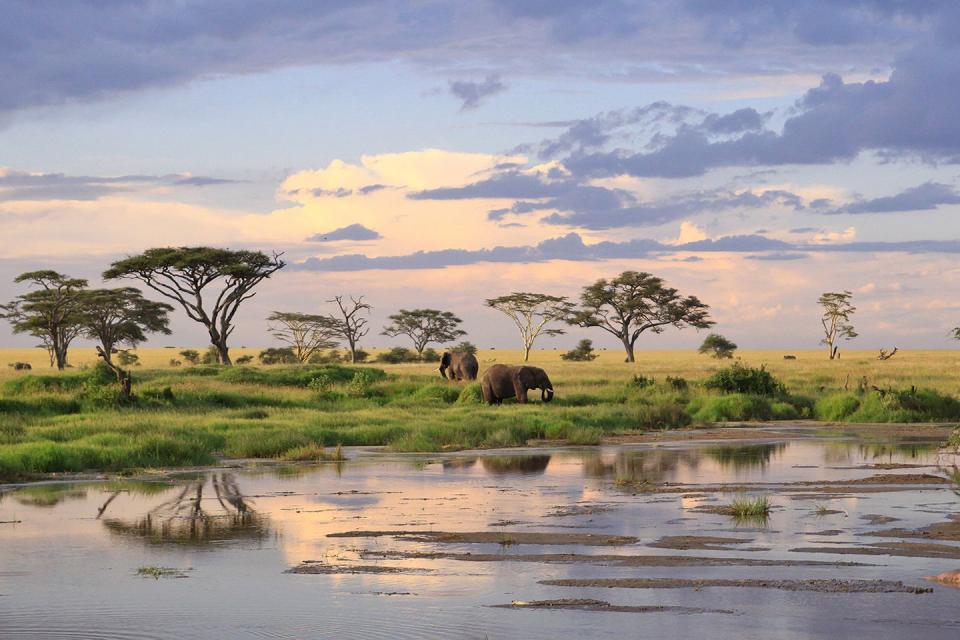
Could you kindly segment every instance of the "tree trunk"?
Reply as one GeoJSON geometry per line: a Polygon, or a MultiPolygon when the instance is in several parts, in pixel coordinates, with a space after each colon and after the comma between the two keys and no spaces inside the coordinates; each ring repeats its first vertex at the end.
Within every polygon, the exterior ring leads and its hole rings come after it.
{"type": "Polygon", "coordinates": [[[529,354],[531,349],[531,345],[525,345],[524,348],[524,356],[523,361],[528,363],[529,359],[529,354]]]}
{"type": "Polygon", "coordinates": [[[348,340],[349,346],[350,356],[350,360],[351,364],[356,364],[356,344],[354,340],[348,340]]]}
{"type": "Polygon", "coordinates": [[[215,344],[216,348],[217,348],[219,360],[222,365],[231,366],[232,362],[229,355],[229,349],[227,345],[225,339],[215,344]]]}
{"type": "Polygon", "coordinates": [[[626,362],[632,363],[635,362],[634,349],[634,345],[628,338],[624,338],[623,341],[624,348],[626,352],[626,362]]]}
{"type": "Polygon", "coordinates": [[[67,365],[67,351],[65,347],[59,346],[55,350],[56,365],[58,370],[64,370],[67,365]]]}

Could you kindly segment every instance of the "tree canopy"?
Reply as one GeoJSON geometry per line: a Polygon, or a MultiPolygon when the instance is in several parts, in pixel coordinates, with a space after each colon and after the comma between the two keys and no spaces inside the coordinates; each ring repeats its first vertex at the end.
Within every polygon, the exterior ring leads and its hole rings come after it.
{"type": "Polygon", "coordinates": [[[235,328],[234,318],[241,304],[255,295],[254,287],[286,265],[277,253],[269,257],[260,251],[234,250],[207,247],[150,248],[141,254],[116,261],[103,275],[104,279],[130,278],[139,280],[158,293],[178,303],[191,319],[205,326],[222,364],[231,364],[227,340],[235,328]]]}
{"type": "Polygon", "coordinates": [[[409,310],[401,309],[398,313],[388,317],[393,323],[384,327],[382,335],[393,337],[405,335],[411,339],[418,354],[422,356],[425,348],[430,343],[449,343],[467,333],[457,327],[463,321],[451,312],[432,309],[419,309],[409,310]]]}
{"type": "Polygon", "coordinates": [[[297,360],[301,363],[306,363],[314,354],[323,349],[329,349],[337,346],[337,338],[341,335],[340,327],[336,321],[328,316],[295,312],[273,312],[267,319],[269,323],[269,332],[279,341],[289,346],[297,360]]]}
{"type": "Polygon", "coordinates": [[[524,362],[528,361],[531,348],[539,335],[554,336],[564,334],[565,330],[558,328],[547,328],[548,323],[565,321],[570,316],[575,307],[566,297],[527,292],[515,292],[508,295],[486,300],[485,305],[503,313],[512,319],[519,330],[524,350],[524,362]]]}
{"type": "Polygon", "coordinates": [[[706,337],[697,351],[702,354],[709,354],[713,357],[719,359],[726,359],[733,358],[734,351],[739,347],[736,344],[718,333],[710,333],[706,337]]]}
{"type": "Polygon", "coordinates": [[[821,344],[827,346],[831,360],[838,357],[839,346],[837,343],[842,340],[850,340],[858,336],[849,318],[855,313],[856,309],[852,304],[852,294],[849,290],[840,292],[825,292],[819,297],[818,302],[824,309],[821,319],[825,337],[821,340],[821,344]]]}
{"type": "Polygon", "coordinates": [[[645,272],[625,271],[612,280],[601,279],[583,289],[580,300],[581,306],[567,322],[583,327],[598,327],[618,337],[624,346],[628,362],[635,362],[634,347],[638,338],[645,332],[662,333],[668,325],[681,329],[685,327],[709,328],[715,323],[709,319],[709,307],[694,296],[682,297],[675,288],[667,287],[662,279],[645,272]]]}
{"type": "Polygon", "coordinates": [[[137,344],[146,341],[146,333],[170,334],[168,313],[175,309],[170,305],[145,299],[140,290],[129,286],[115,289],[100,289],[85,291],[82,297],[82,309],[81,313],[84,336],[98,341],[104,352],[106,361],[111,363],[111,355],[118,346],[123,345],[135,348],[137,344]]]}
{"type": "Polygon", "coordinates": [[[18,297],[6,305],[0,305],[0,316],[10,321],[14,334],[27,333],[41,340],[41,345],[49,352],[51,365],[61,370],[67,366],[67,354],[70,343],[83,332],[83,295],[88,281],[69,277],[50,269],[22,273],[13,282],[31,284],[35,289],[18,297]]]}

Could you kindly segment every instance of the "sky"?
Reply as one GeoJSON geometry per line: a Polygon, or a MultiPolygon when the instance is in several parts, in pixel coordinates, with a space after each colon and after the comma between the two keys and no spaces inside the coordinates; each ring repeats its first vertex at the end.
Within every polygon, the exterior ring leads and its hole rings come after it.
{"type": "MultiPolygon", "coordinates": [[[[949,330],[960,323],[960,117],[960,4],[947,0],[739,0],[449,1],[162,0],[0,0],[0,301],[27,291],[12,280],[23,271],[49,268],[99,284],[99,276],[112,262],[151,247],[206,245],[282,252],[288,266],[265,283],[239,313],[234,345],[270,346],[265,317],[272,311],[328,312],[333,295],[363,295],[375,308],[367,348],[400,345],[403,341],[375,334],[399,308],[429,307],[452,311],[463,318],[468,339],[482,347],[518,347],[513,324],[483,301],[516,290],[577,297],[583,286],[629,269],[650,272],[710,305],[717,330],[745,348],[816,348],[821,337],[817,299],[823,291],[853,291],[858,337],[849,347],[950,348],[949,330]]],[[[148,345],[203,346],[205,331],[177,310],[172,335],[152,339],[148,345]]],[[[638,349],[692,348],[704,332],[672,330],[640,339],[638,349]]],[[[598,329],[574,329],[539,346],[565,348],[583,336],[613,348],[617,341],[598,329]]],[[[35,341],[0,324],[0,346],[31,346],[35,341]]]]}

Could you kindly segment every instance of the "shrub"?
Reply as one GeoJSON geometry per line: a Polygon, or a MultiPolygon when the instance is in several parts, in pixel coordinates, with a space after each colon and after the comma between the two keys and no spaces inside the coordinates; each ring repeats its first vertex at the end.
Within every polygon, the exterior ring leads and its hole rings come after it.
{"type": "Polygon", "coordinates": [[[293,352],[292,348],[286,347],[282,348],[269,348],[258,353],[258,359],[262,365],[290,364],[297,364],[299,361],[293,352]]]}
{"type": "Polygon", "coordinates": [[[331,374],[327,371],[320,371],[315,377],[311,379],[307,385],[307,387],[313,391],[320,393],[325,393],[333,389],[337,382],[331,374]]]}
{"type": "Polygon", "coordinates": [[[450,349],[451,352],[463,353],[476,354],[479,349],[469,341],[462,341],[450,349]]]}
{"type": "Polygon", "coordinates": [[[686,391],[689,387],[689,383],[685,378],[679,377],[674,378],[674,377],[667,376],[666,381],[670,387],[674,390],[679,391],[686,391]]]}
{"type": "Polygon", "coordinates": [[[254,360],[253,356],[248,354],[249,355],[243,355],[235,359],[234,363],[238,365],[245,365],[250,363],[254,360]]]}
{"type": "Polygon", "coordinates": [[[198,364],[200,360],[200,355],[198,351],[191,349],[185,349],[187,350],[182,350],[178,353],[184,360],[188,362],[192,365],[198,364]]]}
{"type": "Polygon", "coordinates": [[[307,362],[310,364],[325,364],[342,362],[346,359],[349,360],[349,358],[344,358],[337,349],[332,349],[327,352],[318,351],[311,355],[307,362]]]}
{"type": "Polygon", "coordinates": [[[117,360],[119,365],[124,367],[129,366],[140,366],[139,356],[129,350],[120,350],[117,354],[117,360]]]}
{"type": "MultiPolygon", "coordinates": [[[[369,358],[369,354],[367,351],[360,349],[356,349],[354,353],[354,363],[361,363],[366,362],[369,358]]],[[[348,353],[344,360],[349,360],[349,355],[348,353]]]]}
{"type": "Polygon", "coordinates": [[[376,362],[382,362],[391,364],[395,364],[415,362],[419,361],[419,357],[416,353],[409,349],[401,347],[394,347],[388,351],[378,354],[376,358],[376,362]]]}
{"type": "Polygon", "coordinates": [[[426,348],[422,353],[419,358],[420,361],[427,362],[437,362],[441,360],[441,356],[435,349],[431,348],[426,348]]]}
{"type": "Polygon", "coordinates": [[[461,390],[454,386],[447,384],[428,384],[422,386],[413,393],[412,397],[420,401],[437,401],[445,403],[452,403],[458,400],[461,390]]]}
{"type": "Polygon", "coordinates": [[[725,393],[731,393],[752,394],[768,396],[782,395],[785,391],[783,384],[763,367],[757,368],[748,367],[739,363],[735,363],[731,366],[720,370],[703,382],[706,388],[718,390],[725,393]]]}
{"type": "Polygon", "coordinates": [[[593,353],[592,341],[588,339],[584,339],[579,341],[575,348],[561,355],[561,359],[568,361],[593,361],[597,356],[597,354],[593,353]]]}
{"type": "Polygon", "coordinates": [[[347,392],[351,395],[358,397],[364,397],[368,395],[371,387],[384,374],[380,371],[369,369],[360,369],[354,373],[353,377],[347,386],[347,392]]]}
{"type": "Polygon", "coordinates": [[[773,410],[769,400],[765,397],[757,395],[730,394],[721,396],[712,396],[696,398],[688,405],[687,409],[695,420],[703,422],[770,420],[773,416],[773,410]]]}
{"type": "Polygon", "coordinates": [[[458,396],[456,402],[458,404],[475,404],[483,402],[481,385],[478,383],[471,383],[463,387],[458,396]]]}
{"type": "Polygon", "coordinates": [[[217,349],[212,345],[206,349],[201,357],[200,362],[205,365],[213,365],[220,364],[219,354],[217,349]]]}
{"type": "Polygon", "coordinates": [[[654,378],[645,376],[641,374],[635,374],[632,378],[628,384],[633,387],[642,389],[653,386],[655,382],[654,378]]]}
{"type": "Polygon", "coordinates": [[[182,365],[181,361],[174,358],[171,358],[169,362],[169,366],[174,367],[178,367],[182,365]]]}

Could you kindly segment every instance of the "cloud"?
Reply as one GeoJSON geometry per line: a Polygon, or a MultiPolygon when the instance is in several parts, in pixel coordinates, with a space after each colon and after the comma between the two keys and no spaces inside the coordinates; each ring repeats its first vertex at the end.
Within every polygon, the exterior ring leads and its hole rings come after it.
{"type": "Polygon", "coordinates": [[[331,242],[348,240],[349,241],[368,241],[381,239],[382,237],[379,233],[360,224],[355,223],[324,233],[318,233],[306,238],[305,241],[310,242],[331,242]]]}
{"type": "Polygon", "coordinates": [[[126,192],[142,191],[158,187],[202,187],[216,185],[235,184],[235,180],[205,176],[194,176],[189,174],[149,175],[131,175],[107,177],[89,176],[73,176],[60,173],[45,173],[27,172],[0,167],[0,201],[13,201],[96,200],[106,196],[126,192]]]}
{"type": "Polygon", "coordinates": [[[862,199],[826,213],[841,214],[890,213],[894,212],[923,211],[935,210],[942,204],[960,204],[960,195],[952,185],[933,182],[928,182],[917,186],[906,189],[898,194],[870,199],[862,199]]]}
{"type": "Polygon", "coordinates": [[[489,97],[505,91],[507,87],[500,79],[499,75],[491,74],[482,81],[453,80],[449,81],[449,93],[462,101],[461,111],[471,110],[478,107],[489,97]]]}

